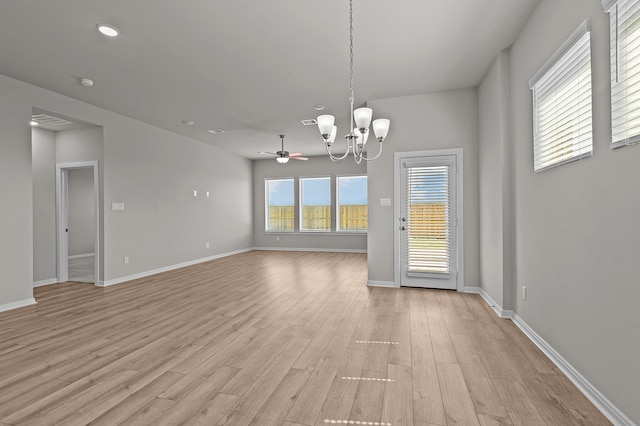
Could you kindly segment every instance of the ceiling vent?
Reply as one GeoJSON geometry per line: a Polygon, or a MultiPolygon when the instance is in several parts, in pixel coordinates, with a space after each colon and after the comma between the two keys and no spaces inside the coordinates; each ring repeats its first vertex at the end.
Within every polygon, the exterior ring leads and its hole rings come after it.
{"type": "Polygon", "coordinates": [[[302,124],[306,126],[316,125],[317,124],[317,120],[315,119],[303,119],[305,120],[301,120],[302,124]]]}
{"type": "Polygon", "coordinates": [[[73,122],[63,119],[45,114],[35,114],[31,116],[32,121],[33,121],[43,125],[52,126],[65,126],[74,124],[73,122]]]}
{"type": "Polygon", "coordinates": [[[221,129],[212,129],[208,130],[209,133],[216,134],[220,134],[225,133],[225,131],[221,129]]]}

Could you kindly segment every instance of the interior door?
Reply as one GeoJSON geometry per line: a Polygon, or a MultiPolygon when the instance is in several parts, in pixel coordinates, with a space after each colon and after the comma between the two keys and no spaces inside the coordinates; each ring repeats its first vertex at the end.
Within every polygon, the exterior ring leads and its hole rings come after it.
{"type": "Polygon", "coordinates": [[[57,258],[57,283],[68,282],[68,169],[58,167],[58,172],[56,175],[58,188],[57,211],[57,248],[56,252],[57,258]]]}
{"type": "Polygon", "coordinates": [[[456,155],[444,155],[440,156],[400,158],[400,197],[399,240],[400,286],[446,289],[457,289],[458,268],[457,261],[457,222],[456,190],[457,186],[456,155]]]}

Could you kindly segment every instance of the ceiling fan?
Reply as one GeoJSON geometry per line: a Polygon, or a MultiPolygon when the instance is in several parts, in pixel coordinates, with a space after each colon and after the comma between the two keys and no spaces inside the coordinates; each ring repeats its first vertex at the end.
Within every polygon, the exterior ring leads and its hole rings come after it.
{"type": "Polygon", "coordinates": [[[288,163],[289,159],[302,160],[308,160],[308,157],[304,157],[304,154],[300,152],[290,153],[284,150],[284,139],[285,135],[281,134],[280,136],[281,140],[281,150],[275,153],[271,152],[264,152],[264,154],[268,154],[276,156],[276,162],[283,164],[288,163]]]}

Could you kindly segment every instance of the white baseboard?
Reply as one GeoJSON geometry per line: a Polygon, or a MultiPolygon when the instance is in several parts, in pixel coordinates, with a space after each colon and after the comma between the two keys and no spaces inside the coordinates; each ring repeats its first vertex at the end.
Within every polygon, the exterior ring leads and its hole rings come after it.
{"type": "Polygon", "coordinates": [[[503,310],[489,295],[485,290],[479,287],[465,287],[465,292],[476,293],[480,295],[485,301],[496,313],[499,317],[504,318],[511,319],[530,340],[559,368],[580,391],[616,426],[634,426],[636,425],[603,395],[550,345],[530,327],[516,314],[510,310],[503,310]]]}
{"type": "Polygon", "coordinates": [[[522,331],[573,383],[578,388],[614,425],[625,426],[635,426],[635,423],[624,414],[603,395],[583,376],[550,345],[520,318],[517,314],[513,314],[513,321],[522,331]]]}
{"type": "Polygon", "coordinates": [[[34,282],[33,283],[33,288],[49,285],[58,283],[57,278],[53,278],[51,279],[42,280],[34,282]]]}
{"type": "Polygon", "coordinates": [[[95,285],[101,287],[105,287],[141,278],[189,266],[225,257],[250,251],[253,249],[249,248],[224,253],[208,257],[173,265],[139,273],[121,277],[103,281],[96,282],[95,285]]]}
{"type": "Polygon", "coordinates": [[[27,306],[33,305],[37,303],[34,298],[28,298],[30,299],[25,299],[5,304],[0,305],[0,312],[8,311],[11,310],[27,306]]]}
{"type": "Polygon", "coordinates": [[[367,285],[367,286],[374,287],[398,288],[400,288],[400,286],[396,285],[396,283],[392,281],[382,281],[368,280],[367,285]]]}
{"type": "Polygon", "coordinates": [[[479,287],[464,287],[463,292],[479,294],[485,301],[496,313],[500,318],[512,319],[514,314],[512,310],[505,310],[491,298],[491,297],[483,288],[479,287]]]}
{"type": "Polygon", "coordinates": [[[253,250],[270,251],[293,251],[326,252],[334,252],[357,253],[367,253],[367,250],[357,249],[345,249],[323,248],[306,248],[284,247],[253,247],[253,250]]]}
{"type": "Polygon", "coordinates": [[[82,254],[78,255],[68,256],[68,259],[73,259],[89,257],[92,257],[96,254],[92,253],[88,253],[86,254],[82,254]]]}

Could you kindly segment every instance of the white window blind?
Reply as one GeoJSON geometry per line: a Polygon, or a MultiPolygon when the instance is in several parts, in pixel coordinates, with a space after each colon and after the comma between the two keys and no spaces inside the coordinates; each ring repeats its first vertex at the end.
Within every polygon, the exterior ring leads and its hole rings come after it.
{"type": "Polygon", "coordinates": [[[446,274],[450,273],[449,218],[449,166],[431,166],[429,167],[407,167],[407,174],[406,190],[407,198],[407,221],[406,229],[408,233],[407,244],[407,273],[425,273],[446,274]]]}
{"type": "Polygon", "coordinates": [[[611,112],[612,134],[612,148],[640,142],[640,0],[623,0],[613,1],[609,0],[602,3],[604,8],[610,15],[610,49],[611,71],[611,112]]]}
{"type": "Polygon", "coordinates": [[[592,155],[592,117],[590,31],[589,23],[585,22],[546,63],[529,82],[533,93],[534,159],[534,170],[537,172],[592,155]]]}

